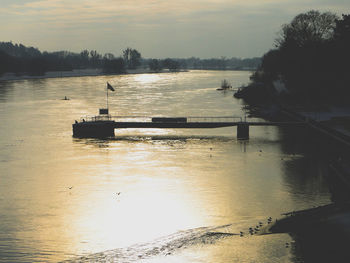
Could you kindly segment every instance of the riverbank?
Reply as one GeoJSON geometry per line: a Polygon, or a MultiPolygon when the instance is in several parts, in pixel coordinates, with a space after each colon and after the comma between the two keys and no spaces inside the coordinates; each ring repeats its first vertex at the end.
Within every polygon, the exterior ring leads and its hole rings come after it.
{"type": "Polygon", "coordinates": [[[295,257],[303,258],[303,262],[350,262],[350,257],[348,251],[348,246],[350,239],[350,203],[335,204],[331,204],[317,207],[304,210],[296,211],[284,214],[284,217],[275,221],[268,229],[267,233],[288,233],[293,237],[294,241],[292,244],[286,243],[286,247],[291,245],[295,253],[295,257]]]}
{"type": "MultiPolygon", "coordinates": [[[[299,257],[308,262],[349,262],[350,258],[347,252],[347,245],[350,240],[350,205],[349,201],[350,177],[349,157],[350,147],[350,107],[346,106],[326,106],[318,107],[307,105],[293,105],[274,102],[268,105],[252,106],[247,106],[253,116],[257,116],[267,119],[277,119],[280,121],[293,120],[305,122],[305,130],[298,136],[307,136],[312,134],[310,138],[314,143],[319,144],[320,151],[330,154],[331,158],[327,160],[327,164],[329,170],[326,175],[327,184],[332,194],[331,203],[327,205],[315,207],[299,211],[293,211],[286,214],[269,227],[268,233],[288,233],[294,240],[292,247],[295,252],[296,259],[299,257]]],[[[286,247],[291,246],[291,244],[286,243],[286,247]]]]}
{"type": "MultiPolygon", "coordinates": [[[[117,75],[134,74],[167,73],[172,72],[168,70],[163,70],[160,72],[155,72],[149,69],[130,69],[128,70],[124,73],[119,74],[115,73],[111,74],[109,73],[105,73],[100,69],[75,69],[71,71],[51,71],[47,72],[43,75],[38,76],[24,75],[17,75],[13,73],[6,73],[1,76],[0,77],[0,81],[24,80],[31,79],[39,79],[54,78],[73,77],[96,76],[102,76],[117,75]]],[[[177,72],[185,72],[188,70],[181,70],[177,72]]]]}
{"type": "Polygon", "coordinates": [[[287,121],[285,120],[303,121],[307,122],[309,125],[314,126],[322,130],[322,129],[330,133],[333,133],[345,140],[350,144],[350,106],[331,106],[331,105],[320,107],[312,107],[308,105],[301,106],[301,105],[296,106],[282,102],[270,101],[270,104],[260,105],[246,105],[245,108],[251,117],[258,117],[273,121],[287,121]]]}

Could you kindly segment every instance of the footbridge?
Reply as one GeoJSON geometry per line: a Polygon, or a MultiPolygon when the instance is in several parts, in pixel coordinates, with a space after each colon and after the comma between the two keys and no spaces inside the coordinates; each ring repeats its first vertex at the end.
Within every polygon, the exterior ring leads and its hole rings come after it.
{"type": "Polygon", "coordinates": [[[113,116],[105,114],[91,117],[87,116],[80,119],[80,121],[76,121],[73,125],[73,136],[78,137],[109,137],[114,136],[114,129],[139,128],[188,128],[192,129],[197,128],[215,128],[237,126],[237,139],[249,139],[249,126],[287,126],[304,124],[304,122],[255,122],[244,121],[242,117],[234,116],[209,116],[205,117],[201,116],[175,117],[165,117],[133,116],[113,116]]]}

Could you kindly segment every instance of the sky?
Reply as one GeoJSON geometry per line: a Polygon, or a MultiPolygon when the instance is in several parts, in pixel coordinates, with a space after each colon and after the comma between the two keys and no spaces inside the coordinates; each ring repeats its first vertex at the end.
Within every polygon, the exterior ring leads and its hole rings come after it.
{"type": "Polygon", "coordinates": [[[350,13],[350,0],[170,0],[20,0],[0,0],[0,41],[10,41],[38,48],[42,51],[54,51],[65,50],[75,52],[79,52],[85,49],[96,50],[101,54],[112,53],[119,56],[126,47],[136,48],[144,58],[185,58],[189,57],[210,58],[223,56],[228,58],[235,57],[248,58],[261,56],[273,47],[274,41],[282,25],[288,23],[298,14],[311,10],[330,11],[339,15],[350,13]]]}

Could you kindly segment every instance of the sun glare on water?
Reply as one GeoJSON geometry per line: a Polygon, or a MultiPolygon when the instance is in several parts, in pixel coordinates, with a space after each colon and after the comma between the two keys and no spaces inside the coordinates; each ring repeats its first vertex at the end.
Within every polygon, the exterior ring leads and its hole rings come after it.
{"type": "Polygon", "coordinates": [[[140,83],[142,84],[146,84],[155,82],[159,80],[160,79],[159,74],[138,74],[140,75],[135,75],[134,79],[135,81],[140,83]]]}

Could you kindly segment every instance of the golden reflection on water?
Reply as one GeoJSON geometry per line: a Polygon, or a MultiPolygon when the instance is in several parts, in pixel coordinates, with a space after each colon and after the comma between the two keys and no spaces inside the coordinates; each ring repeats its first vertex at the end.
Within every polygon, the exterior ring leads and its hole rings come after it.
{"type": "Polygon", "coordinates": [[[134,80],[140,85],[150,84],[151,83],[159,81],[161,79],[161,75],[157,74],[138,74],[134,76],[134,80]]]}
{"type": "MultiPolygon", "coordinates": [[[[236,141],[234,128],[202,130],[142,129],[116,130],[116,138],[111,140],[83,139],[72,138],[71,124],[82,115],[94,115],[105,98],[105,82],[118,83],[116,92],[110,94],[110,107],[122,115],[138,115],[143,112],[149,115],[222,115],[241,113],[241,106],[232,101],[232,96],[224,96],[214,88],[225,78],[230,80],[232,72],[200,72],[181,74],[152,74],[119,76],[53,79],[42,81],[15,82],[7,100],[0,102],[0,113],[3,123],[0,139],[1,176],[0,193],[0,228],[4,230],[1,237],[6,239],[0,247],[0,253],[12,253],[18,257],[23,254],[27,262],[52,262],[119,248],[125,248],[164,237],[163,243],[167,243],[169,235],[178,234],[175,249],[169,256],[158,254],[142,259],[157,262],[226,262],[231,261],[262,262],[269,257],[283,259],[289,252],[279,247],[279,243],[289,237],[230,237],[212,240],[199,238],[192,244],[192,236],[185,234],[190,230],[195,232],[204,227],[214,227],[231,224],[217,231],[237,233],[270,216],[277,217],[280,213],[328,200],[328,194],[315,182],[311,194],[304,185],[297,192],[292,189],[298,185],[287,178],[298,178],[298,173],[286,166],[286,162],[295,163],[297,154],[292,156],[286,151],[295,145],[282,145],[277,129],[272,127],[251,129],[251,140],[246,143],[236,141]],[[61,101],[64,96],[70,97],[71,101],[61,101]],[[182,249],[181,242],[185,242],[188,246],[182,249]],[[101,85],[101,91],[96,88],[101,85]]],[[[239,83],[248,78],[249,73],[240,73],[239,83]]]]}
{"type": "MultiPolygon", "coordinates": [[[[251,202],[255,199],[241,194],[248,190],[244,184],[242,176],[246,172],[240,158],[222,159],[230,147],[234,145],[234,141],[229,141],[229,147],[225,146],[225,142],[214,143],[207,139],[190,139],[174,140],[164,139],[154,140],[148,139],[136,141],[124,139],[120,141],[118,139],[106,142],[92,141],[84,151],[90,155],[88,164],[83,157],[81,165],[75,162],[75,166],[83,170],[78,174],[86,174],[76,184],[84,188],[74,187],[71,192],[72,197],[77,195],[76,204],[70,210],[76,211],[67,218],[66,226],[70,224],[70,230],[77,241],[73,243],[76,251],[85,251],[91,253],[122,247],[127,247],[137,243],[148,242],[177,232],[181,230],[192,229],[203,226],[215,226],[230,223],[236,223],[233,227],[226,230],[237,234],[241,230],[242,218],[240,213],[245,214],[250,221],[249,210],[258,208],[251,202]],[[246,203],[248,207],[242,213],[242,203],[246,203]]],[[[240,249],[244,249],[244,244],[236,243],[240,245],[240,249]]]]}
{"type": "MultiPolygon", "coordinates": [[[[183,229],[193,228],[199,225],[205,225],[206,218],[187,200],[199,200],[198,192],[189,190],[186,180],[182,181],[178,176],[179,169],[175,166],[166,167],[167,162],[164,158],[164,154],[170,146],[161,144],[157,145],[148,142],[144,143],[140,142],[133,143],[124,140],[124,143],[112,142],[109,146],[112,150],[113,154],[108,155],[108,164],[101,169],[97,168],[99,175],[95,177],[98,181],[95,189],[89,193],[84,193],[85,197],[79,200],[80,204],[76,204],[77,207],[89,208],[80,210],[73,218],[69,216],[69,221],[74,223],[72,227],[75,231],[90,233],[88,237],[89,242],[101,244],[101,247],[90,248],[95,252],[112,248],[129,246],[135,243],[150,241],[158,237],[165,236],[183,229]]],[[[80,247],[75,248],[79,251],[86,249],[86,244],[82,243],[80,247]]],[[[169,159],[167,163],[173,165],[178,161],[169,159]]],[[[94,166],[99,166],[98,161],[94,166]]],[[[78,163],[74,164],[79,167],[78,163]]],[[[78,192],[78,189],[73,190],[78,192]]]]}
{"type": "Polygon", "coordinates": [[[100,194],[92,195],[91,199],[85,200],[91,208],[91,211],[82,212],[76,222],[75,228],[85,229],[90,234],[89,239],[95,242],[104,244],[104,249],[129,246],[135,243],[150,241],[158,237],[173,233],[190,225],[195,226],[198,222],[200,218],[186,203],[180,196],[160,190],[158,190],[165,186],[161,183],[156,185],[152,181],[142,180],[142,182],[135,183],[134,189],[129,189],[118,196],[111,191],[104,196],[100,194]]]}

